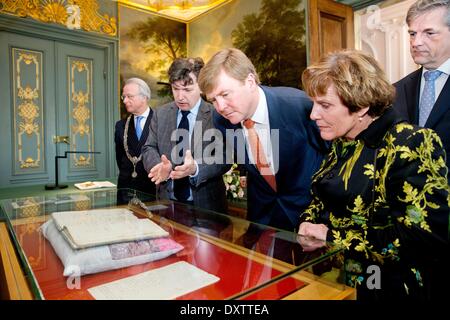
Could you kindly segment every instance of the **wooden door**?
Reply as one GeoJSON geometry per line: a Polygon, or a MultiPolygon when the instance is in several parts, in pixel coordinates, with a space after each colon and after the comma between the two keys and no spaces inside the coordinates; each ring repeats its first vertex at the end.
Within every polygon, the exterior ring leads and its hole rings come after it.
{"type": "Polygon", "coordinates": [[[310,39],[309,44],[309,62],[312,63],[317,61],[323,54],[337,50],[347,48],[351,49],[354,48],[354,26],[353,11],[350,6],[338,3],[331,0],[311,0],[308,2],[309,8],[309,35],[310,39]]]}
{"type": "Polygon", "coordinates": [[[0,108],[1,112],[0,123],[0,142],[1,146],[0,159],[0,187],[7,187],[13,185],[22,185],[48,182],[54,171],[53,162],[55,151],[50,139],[55,132],[55,120],[54,53],[54,41],[41,39],[8,32],[0,32],[0,90],[0,108]]]}
{"type": "Polygon", "coordinates": [[[74,181],[98,179],[104,179],[106,175],[106,160],[109,149],[114,147],[108,145],[106,137],[107,117],[106,92],[105,83],[105,52],[101,49],[79,45],[75,45],[64,43],[56,43],[57,66],[56,83],[57,122],[56,127],[57,137],[67,137],[67,143],[57,143],[55,146],[58,154],[63,156],[65,151],[80,152],[100,152],[99,154],[87,153],[69,153],[67,160],[60,158],[60,181],[74,181]]]}
{"type": "Polygon", "coordinates": [[[67,182],[109,178],[111,174],[108,162],[114,152],[114,147],[109,136],[111,125],[111,107],[107,105],[106,64],[106,49],[87,45],[63,42],[50,39],[34,37],[19,33],[4,31],[0,31],[0,106],[1,113],[0,122],[0,163],[0,188],[15,185],[47,184],[55,181],[55,155],[64,155],[65,151],[83,151],[100,152],[100,154],[74,154],[65,159],[59,159],[59,182],[67,182]],[[67,137],[67,139],[54,139],[58,137],[67,137]]]}

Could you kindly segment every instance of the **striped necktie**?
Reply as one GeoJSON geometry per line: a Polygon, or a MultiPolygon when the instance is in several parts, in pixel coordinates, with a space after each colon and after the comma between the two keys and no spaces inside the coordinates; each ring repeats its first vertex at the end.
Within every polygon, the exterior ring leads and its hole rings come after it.
{"type": "Polygon", "coordinates": [[[243,123],[246,128],[248,132],[248,140],[251,151],[257,168],[260,173],[266,181],[272,188],[275,191],[277,191],[276,179],[269,165],[263,150],[262,145],[259,138],[257,133],[254,127],[255,123],[252,119],[246,119],[243,123]]]}

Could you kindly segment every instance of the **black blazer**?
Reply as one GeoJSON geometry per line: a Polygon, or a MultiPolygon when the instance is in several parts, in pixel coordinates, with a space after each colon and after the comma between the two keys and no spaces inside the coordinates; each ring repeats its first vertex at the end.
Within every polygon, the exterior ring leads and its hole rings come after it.
{"type": "MultiPolygon", "coordinates": [[[[124,119],[117,122],[115,126],[115,139],[116,161],[119,169],[118,188],[129,188],[141,191],[155,196],[155,184],[148,178],[148,174],[143,166],[143,162],[141,160],[136,166],[136,171],[138,175],[136,178],[132,178],[133,166],[130,160],[127,158],[124,147],[124,134],[126,119],[124,119]]],[[[130,120],[128,131],[128,147],[130,155],[138,157],[141,153],[142,146],[144,145],[149,133],[149,126],[153,115],[153,111],[150,107],[150,112],[146,120],[140,140],[138,141],[135,131],[134,120],[134,115],[130,120]]]]}
{"type": "MultiPolygon", "coordinates": [[[[422,72],[422,68],[410,74],[394,84],[397,91],[396,100],[394,104],[394,107],[401,116],[406,120],[413,124],[418,124],[420,85],[422,72]]],[[[433,129],[440,137],[447,155],[447,159],[446,161],[447,167],[450,167],[450,77],[448,78],[435,104],[425,125],[425,127],[433,129]]],[[[448,179],[450,184],[450,175],[447,175],[448,179]]]]}

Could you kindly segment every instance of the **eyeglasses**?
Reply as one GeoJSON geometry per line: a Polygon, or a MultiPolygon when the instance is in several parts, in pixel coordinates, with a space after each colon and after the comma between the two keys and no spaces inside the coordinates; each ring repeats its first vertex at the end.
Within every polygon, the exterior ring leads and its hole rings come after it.
{"type": "Polygon", "coordinates": [[[127,98],[130,100],[137,96],[141,96],[143,94],[138,94],[134,95],[123,95],[121,96],[121,100],[124,101],[126,97],[127,98]]]}

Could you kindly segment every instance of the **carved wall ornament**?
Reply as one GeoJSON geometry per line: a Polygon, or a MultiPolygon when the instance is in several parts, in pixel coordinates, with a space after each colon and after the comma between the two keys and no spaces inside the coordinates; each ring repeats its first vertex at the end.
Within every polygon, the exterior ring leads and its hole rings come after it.
{"type": "Polygon", "coordinates": [[[20,164],[20,169],[35,168],[40,167],[41,159],[41,145],[42,141],[41,128],[43,119],[42,108],[42,99],[40,91],[41,83],[42,53],[12,48],[13,56],[15,60],[14,81],[16,89],[15,92],[18,106],[14,108],[15,117],[14,121],[18,129],[15,133],[17,156],[17,160],[20,164]],[[34,146],[35,150],[31,150],[30,144],[24,149],[25,140],[31,143],[35,136],[34,146]],[[34,68],[25,68],[25,66],[34,66],[34,68]],[[31,151],[36,155],[30,155],[31,151]],[[25,157],[24,153],[29,153],[25,157]]]}
{"type": "MultiPolygon", "coordinates": [[[[69,105],[72,125],[71,126],[71,131],[72,151],[92,151],[93,138],[92,125],[92,95],[91,91],[92,69],[92,63],[85,61],[73,59],[69,58],[70,71],[71,97],[71,102],[69,105]],[[80,148],[81,140],[85,143],[80,148]]],[[[86,156],[78,154],[73,154],[73,160],[75,167],[85,167],[93,165],[91,164],[92,155],[86,156]]]]}
{"type": "Polygon", "coordinates": [[[88,31],[96,32],[112,36],[117,35],[117,23],[116,18],[99,12],[99,5],[97,0],[0,0],[0,13],[9,14],[25,18],[31,18],[38,21],[46,23],[54,23],[64,25],[71,29],[81,29],[88,31]]]}

